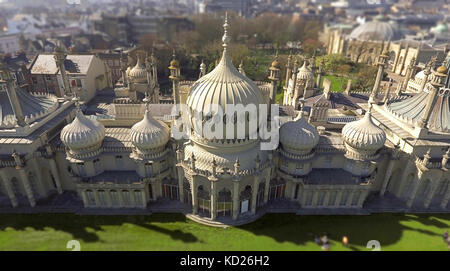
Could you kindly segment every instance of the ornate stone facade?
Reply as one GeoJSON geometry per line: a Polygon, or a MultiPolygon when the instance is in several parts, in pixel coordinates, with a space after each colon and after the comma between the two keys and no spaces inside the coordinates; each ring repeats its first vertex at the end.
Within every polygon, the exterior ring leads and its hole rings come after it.
{"type": "MultiPolygon", "coordinates": [[[[247,222],[274,208],[288,208],[290,212],[329,211],[337,213],[383,211],[387,202],[393,202],[390,210],[417,210],[435,212],[448,212],[450,196],[449,152],[450,144],[447,90],[443,87],[447,70],[441,68],[434,70],[426,83],[423,94],[412,95],[401,92],[397,96],[360,103],[363,113],[353,112],[356,120],[347,123],[341,128],[327,128],[314,126],[307,111],[302,110],[281,118],[280,143],[277,149],[270,151],[261,150],[262,139],[226,140],[207,139],[200,131],[191,130],[187,139],[173,139],[169,129],[174,123],[173,116],[165,118],[148,96],[145,102],[136,104],[145,111],[144,116],[130,118],[127,122],[86,114],[76,99],[57,99],[57,107],[31,122],[18,122],[12,127],[0,128],[0,181],[0,203],[12,207],[32,206],[38,208],[46,204],[42,199],[52,198],[56,195],[76,192],[77,198],[85,208],[99,209],[154,209],[162,202],[178,203],[180,211],[197,220],[210,223],[228,223],[247,222]],[[404,110],[400,103],[410,104],[418,110],[404,110]]],[[[200,110],[210,103],[226,104],[232,102],[259,104],[274,103],[274,95],[279,77],[279,65],[274,61],[270,69],[271,84],[256,84],[235,68],[228,57],[227,47],[230,41],[227,32],[229,23],[225,23],[224,50],[222,58],[214,70],[208,74],[202,71],[199,80],[189,85],[190,90],[186,99],[189,110],[200,110]]],[[[180,101],[179,66],[171,61],[171,78],[174,82],[174,101],[180,101]]],[[[305,65],[303,70],[287,77],[295,82],[306,79],[306,88],[315,86],[305,65]]],[[[14,93],[18,88],[9,82],[8,71],[3,69],[1,76],[2,92],[14,93]]],[[[8,107],[17,108],[22,106],[13,95],[8,95],[8,107]]],[[[54,103],[53,97],[43,98],[39,103],[54,103]]],[[[377,97],[381,94],[377,85],[370,96],[377,97]]],[[[20,111],[14,110],[15,119],[21,119],[20,111]]],[[[139,77],[137,71],[132,77],[139,77]]]]}

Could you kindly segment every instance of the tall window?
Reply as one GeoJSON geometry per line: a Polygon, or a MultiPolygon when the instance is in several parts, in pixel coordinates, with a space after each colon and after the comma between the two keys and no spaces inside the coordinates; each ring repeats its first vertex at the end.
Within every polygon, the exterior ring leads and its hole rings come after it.
{"type": "Polygon", "coordinates": [[[220,216],[231,216],[232,210],[232,195],[230,190],[223,188],[218,194],[218,204],[217,215],[220,216]]]}
{"type": "Polygon", "coordinates": [[[174,200],[178,200],[179,198],[178,184],[176,180],[175,179],[171,179],[167,178],[163,180],[162,189],[163,187],[163,197],[169,199],[174,200]]]}
{"type": "Polygon", "coordinates": [[[198,206],[198,212],[204,215],[209,215],[210,209],[210,195],[208,191],[204,190],[203,186],[201,185],[200,185],[197,190],[198,206]]]}
{"type": "Polygon", "coordinates": [[[284,198],[285,196],[286,183],[284,179],[273,179],[270,181],[269,196],[269,200],[271,201],[284,198]]]}

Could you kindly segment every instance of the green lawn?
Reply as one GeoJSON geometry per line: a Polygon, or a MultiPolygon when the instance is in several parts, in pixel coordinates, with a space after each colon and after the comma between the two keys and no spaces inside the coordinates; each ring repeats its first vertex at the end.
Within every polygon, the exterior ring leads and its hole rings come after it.
{"type": "Polygon", "coordinates": [[[73,239],[80,241],[82,250],[321,250],[313,241],[313,235],[328,232],[331,243],[331,250],[367,250],[366,245],[369,240],[380,240],[382,250],[448,250],[441,237],[444,231],[450,227],[450,215],[425,215],[379,214],[368,216],[299,216],[288,214],[268,214],[256,222],[244,226],[225,229],[204,226],[191,221],[180,214],[155,214],[148,216],[80,216],[68,214],[22,215],[0,215],[0,250],[66,250],[66,243],[73,239]],[[344,247],[339,243],[343,235],[349,236],[349,247],[344,247]]]}
{"type": "MultiPolygon", "coordinates": [[[[331,91],[336,92],[343,92],[345,89],[347,85],[348,78],[343,77],[339,76],[331,75],[325,75],[324,78],[326,78],[331,81],[331,91]]],[[[323,80],[325,79],[322,79],[322,86],[323,84],[323,80]]]]}

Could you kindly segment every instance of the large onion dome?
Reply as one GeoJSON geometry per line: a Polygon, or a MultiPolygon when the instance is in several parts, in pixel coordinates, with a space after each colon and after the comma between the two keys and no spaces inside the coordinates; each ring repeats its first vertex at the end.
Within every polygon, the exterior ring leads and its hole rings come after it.
{"type": "MultiPolygon", "coordinates": [[[[201,123],[213,116],[217,111],[218,107],[222,109],[225,115],[228,105],[254,105],[257,110],[260,104],[265,104],[263,96],[258,86],[251,80],[237,70],[232,63],[228,55],[227,48],[230,38],[227,33],[228,24],[225,22],[225,33],[222,40],[224,48],[223,54],[219,63],[214,70],[202,77],[192,86],[186,103],[193,117],[189,120],[184,121],[191,121],[195,131],[195,137],[204,141],[205,137],[200,128],[197,131],[195,123],[201,123]],[[203,113],[204,117],[199,117],[197,113],[203,113]]],[[[242,125],[242,120],[247,128],[250,121],[254,121],[258,114],[258,111],[250,115],[250,119],[243,114],[232,116],[228,116],[224,115],[224,118],[214,118],[215,125],[223,125],[223,131],[224,135],[219,141],[225,139],[229,139],[235,142],[237,138],[226,138],[226,122],[235,120],[242,125]]],[[[255,131],[250,131],[246,128],[245,135],[247,138],[251,133],[253,135],[255,131]]],[[[239,125],[233,125],[235,134],[239,125]]]]}
{"type": "Polygon", "coordinates": [[[94,119],[91,119],[85,116],[79,108],[73,121],[62,129],[60,136],[61,140],[65,146],[69,148],[69,154],[76,158],[83,158],[83,157],[96,154],[100,147],[105,136],[105,127],[101,123],[94,119]]]}
{"type": "Polygon", "coordinates": [[[364,159],[372,157],[384,144],[386,140],[386,136],[384,131],[373,123],[370,112],[367,112],[363,118],[357,121],[350,122],[345,125],[342,130],[342,134],[347,150],[347,154],[353,157],[360,158],[364,159]]]}
{"type": "Polygon", "coordinates": [[[169,140],[170,137],[169,128],[166,124],[161,121],[155,120],[150,114],[149,110],[147,109],[144,115],[144,118],[139,122],[132,126],[130,133],[132,142],[135,147],[142,153],[147,153],[161,151],[165,146],[169,140]]]}
{"type": "Polygon", "coordinates": [[[319,140],[319,135],[316,128],[308,122],[301,111],[297,117],[297,118],[282,125],[280,129],[280,142],[284,150],[296,154],[306,154],[310,153],[313,148],[318,144],[319,140]]]}
{"type": "Polygon", "coordinates": [[[136,65],[128,72],[128,75],[130,82],[135,83],[146,83],[147,81],[147,72],[146,68],[142,62],[141,57],[139,57],[138,56],[136,65]]]}

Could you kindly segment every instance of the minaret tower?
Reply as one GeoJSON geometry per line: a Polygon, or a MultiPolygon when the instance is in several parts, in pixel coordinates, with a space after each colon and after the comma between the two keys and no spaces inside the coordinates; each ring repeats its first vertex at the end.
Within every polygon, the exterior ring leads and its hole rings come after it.
{"type": "Polygon", "coordinates": [[[270,101],[268,106],[270,107],[268,109],[270,113],[270,116],[272,116],[271,107],[271,105],[275,103],[276,101],[276,97],[278,81],[280,80],[280,65],[278,61],[278,54],[277,54],[269,69],[270,74],[268,79],[271,81],[271,88],[269,98],[270,101]]]}
{"type": "Polygon", "coordinates": [[[57,46],[56,46],[53,53],[56,64],[57,65],[62,77],[64,91],[64,95],[67,96],[71,96],[72,93],[66,72],[64,63],[67,57],[67,55],[61,47],[57,46]]]}
{"type": "Polygon", "coordinates": [[[373,89],[369,98],[369,104],[373,104],[378,102],[378,94],[384,71],[388,57],[387,52],[387,47],[385,47],[381,55],[379,56],[377,64],[378,68],[377,76],[375,82],[373,89]]]}
{"type": "Polygon", "coordinates": [[[173,54],[173,58],[171,62],[169,67],[170,73],[169,79],[171,79],[173,83],[173,94],[174,104],[179,104],[180,102],[179,94],[178,83],[180,79],[180,64],[178,60],[176,59],[175,50],[174,50],[173,54]]]}

